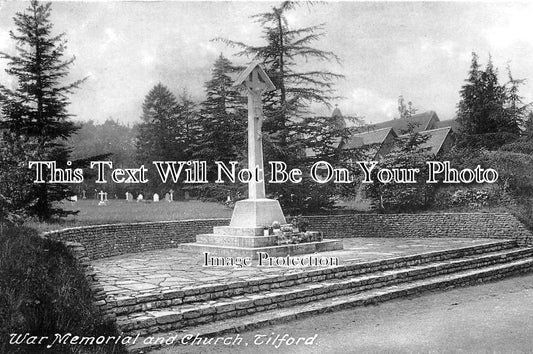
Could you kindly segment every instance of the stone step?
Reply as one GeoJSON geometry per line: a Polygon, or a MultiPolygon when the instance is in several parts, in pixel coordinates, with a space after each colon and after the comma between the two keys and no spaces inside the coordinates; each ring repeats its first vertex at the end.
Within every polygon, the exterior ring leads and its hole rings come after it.
{"type": "Polygon", "coordinates": [[[130,353],[144,353],[161,347],[161,342],[153,344],[157,338],[167,339],[175,335],[174,345],[187,344],[197,335],[203,338],[213,337],[246,331],[294,320],[317,315],[323,313],[361,306],[375,304],[402,297],[415,296],[428,291],[471,285],[482,282],[495,280],[522,273],[530,272],[533,268],[533,257],[524,258],[507,263],[488,266],[478,269],[471,269],[459,272],[432,277],[401,284],[382,287],[335,297],[316,297],[310,302],[303,304],[297,304],[289,308],[274,309],[255,313],[241,317],[237,317],[190,327],[185,327],[178,330],[165,330],[152,333],[149,338],[145,335],[138,338],[135,344],[127,348],[130,353]]]}
{"type": "Polygon", "coordinates": [[[200,234],[196,236],[196,242],[199,244],[214,245],[218,245],[234,247],[247,248],[257,248],[262,247],[273,246],[277,245],[277,236],[273,235],[267,236],[241,236],[237,235],[215,234],[200,234]]]}
{"type": "Polygon", "coordinates": [[[316,283],[308,283],[252,294],[176,306],[117,317],[117,323],[122,331],[128,333],[135,333],[139,332],[143,334],[156,332],[162,329],[169,330],[225,319],[229,317],[236,317],[281,307],[288,307],[322,298],[338,296],[370,289],[402,283],[445,274],[507,262],[526,257],[533,257],[533,248],[507,250],[486,254],[472,256],[461,259],[455,259],[410,267],[379,272],[348,278],[327,280],[316,283]]]}
{"type": "Polygon", "coordinates": [[[248,257],[252,259],[258,259],[258,252],[263,252],[267,253],[272,257],[283,257],[289,255],[293,255],[310,254],[318,252],[324,252],[338,250],[342,249],[343,245],[342,240],[333,240],[325,239],[319,242],[309,242],[296,244],[278,245],[259,247],[244,247],[217,245],[198,243],[185,243],[179,245],[179,249],[183,251],[189,251],[194,252],[200,255],[204,252],[208,252],[215,256],[222,257],[248,257]]]}
{"type": "Polygon", "coordinates": [[[171,290],[166,290],[160,293],[118,297],[108,302],[116,314],[120,315],[184,304],[229,297],[292,286],[305,283],[356,276],[378,271],[382,271],[432,262],[441,260],[445,260],[510,249],[517,246],[515,241],[497,241],[485,244],[441,251],[436,251],[414,255],[360,263],[353,263],[334,267],[309,270],[304,269],[300,272],[284,275],[278,275],[241,281],[228,282],[223,284],[205,284],[197,286],[189,286],[181,289],[171,290]]]}
{"type": "Polygon", "coordinates": [[[240,237],[247,236],[264,236],[264,227],[242,227],[220,226],[214,226],[213,229],[213,234],[218,235],[229,235],[242,236],[240,237]]]}

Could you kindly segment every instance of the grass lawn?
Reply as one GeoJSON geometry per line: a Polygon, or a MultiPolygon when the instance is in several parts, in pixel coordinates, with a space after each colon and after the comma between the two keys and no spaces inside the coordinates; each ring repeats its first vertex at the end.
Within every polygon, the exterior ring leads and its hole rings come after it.
{"type": "Polygon", "coordinates": [[[151,221],[161,221],[214,218],[230,218],[233,210],[221,204],[210,202],[203,202],[194,200],[169,202],[163,201],[155,203],[149,201],[139,202],[128,202],[124,200],[109,200],[106,206],[98,206],[98,200],[87,199],[78,201],[74,204],[67,202],[62,204],[63,208],[69,210],[79,210],[78,216],[70,216],[56,223],[42,223],[34,221],[26,221],[25,226],[33,227],[41,231],[47,231],[76,226],[151,221]]]}

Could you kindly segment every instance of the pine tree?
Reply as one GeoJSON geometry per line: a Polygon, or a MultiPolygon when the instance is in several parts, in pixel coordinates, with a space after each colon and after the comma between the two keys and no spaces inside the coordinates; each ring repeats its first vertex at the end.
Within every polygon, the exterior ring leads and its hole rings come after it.
{"type": "MultiPolygon", "coordinates": [[[[278,7],[273,7],[271,12],[254,15],[252,18],[263,27],[263,37],[267,43],[263,46],[252,46],[239,42],[222,39],[227,44],[241,49],[237,56],[246,56],[256,60],[260,60],[265,66],[269,75],[277,89],[267,94],[264,100],[266,120],[263,126],[266,131],[275,135],[281,149],[285,147],[296,130],[294,126],[300,118],[310,113],[308,108],[311,103],[320,103],[330,107],[329,101],[338,97],[334,95],[333,85],[335,80],[343,76],[326,70],[297,71],[296,67],[309,60],[316,59],[320,61],[340,60],[334,53],[317,49],[311,46],[313,42],[325,35],[322,26],[313,26],[296,29],[289,28],[286,18],[286,13],[295,8],[297,3],[288,1],[283,3],[278,7]]],[[[293,152],[285,152],[289,155],[293,152]]]]}
{"type": "Polygon", "coordinates": [[[222,161],[226,163],[239,160],[246,149],[247,116],[245,103],[246,97],[232,87],[233,81],[229,75],[236,72],[240,69],[233,66],[231,62],[221,54],[214,64],[211,79],[205,83],[206,99],[202,104],[200,116],[201,133],[199,137],[198,146],[195,156],[207,161],[211,171],[215,161],[222,161]]]}
{"type": "Polygon", "coordinates": [[[407,119],[416,114],[417,109],[414,107],[412,102],[410,101],[409,101],[406,106],[404,98],[401,94],[398,99],[398,105],[399,119],[407,119]]]}
{"type": "Polygon", "coordinates": [[[519,93],[519,86],[525,84],[525,79],[517,79],[513,77],[510,66],[507,66],[508,80],[506,87],[506,101],[507,101],[505,109],[506,117],[506,121],[513,133],[514,134],[520,134],[519,126],[523,126],[527,129],[528,114],[532,103],[524,104],[523,98],[519,93]]]}
{"type": "MultiPolygon", "coordinates": [[[[318,49],[312,46],[315,41],[325,35],[322,25],[295,29],[290,28],[285,15],[297,6],[297,2],[283,2],[280,6],[272,8],[270,12],[258,14],[251,17],[262,26],[265,45],[253,46],[241,42],[218,38],[229,46],[241,49],[237,55],[261,61],[277,89],[267,93],[263,96],[265,119],[263,126],[263,141],[266,160],[282,160],[291,168],[297,167],[307,171],[306,166],[309,162],[304,152],[311,147],[317,150],[321,147],[326,148],[325,155],[334,143],[335,137],[331,134],[323,135],[327,121],[323,119],[312,119],[309,108],[311,104],[322,104],[330,108],[330,101],[338,97],[334,93],[334,82],[343,76],[326,70],[298,70],[298,66],[313,60],[327,62],[340,60],[334,53],[318,49]]],[[[301,185],[277,184],[267,186],[267,193],[277,196],[283,205],[307,208],[300,203],[294,203],[294,200],[309,198],[301,195],[303,191],[309,191],[310,186],[305,179],[301,185]]],[[[315,194],[322,200],[307,204],[315,207],[323,202],[327,205],[331,200],[331,193],[321,190],[315,194]]],[[[321,185],[324,189],[331,186],[321,185]]],[[[321,150],[317,156],[323,155],[321,150]]]]}
{"type": "Polygon", "coordinates": [[[175,131],[176,137],[177,148],[180,152],[179,155],[181,160],[190,160],[193,155],[200,130],[199,119],[198,104],[195,103],[186,90],[183,90],[178,99],[178,103],[176,112],[177,116],[175,131]]]}
{"type": "Polygon", "coordinates": [[[25,216],[28,216],[29,210],[37,201],[32,192],[34,188],[33,181],[33,173],[27,167],[27,161],[34,160],[39,160],[38,151],[38,142],[36,138],[28,138],[17,136],[6,131],[2,135],[0,139],[0,227],[3,221],[18,222],[23,222],[25,216]]]}
{"type": "Polygon", "coordinates": [[[175,95],[165,86],[158,82],[149,92],[145,98],[142,106],[143,112],[141,118],[143,122],[138,127],[136,143],[136,159],[139,164],[144,164],[149,171],[148,177],[149,181],[149,187],[153,190],[158,189],[161,185],[161,181],[152,165],[152,161],[181,160],[184,156],[180,150],[181,140],[179,135],[183,134],[178,123],[178,111],[179,107],[175,95]]]}
{"type": "Polygon", "coordinates": [[[520,132],[520,127],[525,111],[521,106],[521,99],[518,95],[518,86],[522,81],[513,79],[510,74],[510,82],[506,85],[498,84],[498,71],[494,67],[490,58],[486,66],[485,70],[481,70],[478,61],[478,56],[473,52],[472,62],[467,82],[460,91],[461,99],[458,106],[457,119],[460,124],[462,136],[461,143],[472,146],[481,146],[489,148],[497,148],[502,145],[517,138],[520,132]]]}
{"type": "MultiPolygon", "coordinates": [[[[32,1],[26,11],[15,14],[14,21],[17,28],[16,32],[10,31],[10,36],[16,43],[17,55],[0,53],[1,57],[9,61],[6,72],[17,79],[18,85],[14,90],[0,84],[0,99],[3,114],[2,127],[19,137],[35,138],[38,142],[36,149],[41,160],[55,160],[58,166],[65,168],[69,153],[63,141],[78,129],[71,120],[67,108],[70,103],[68,96],[83,80],[65,85],[64,81],[75,58],[64,60],[63,57],[66,46],[65,34],[52,35],[53,25],[50,21],[51,3],[41,4],[36,1],[32,1]]],[[[44,183],[35,186],[32,192],[37,200],[30,208],[30,213],[38,216],[42,219],[48,219],[55,215],[63,216],[71,213],[58,208],[55,203],[73,195],[68,185],[58,183],[52,184],[44,183]]]]}

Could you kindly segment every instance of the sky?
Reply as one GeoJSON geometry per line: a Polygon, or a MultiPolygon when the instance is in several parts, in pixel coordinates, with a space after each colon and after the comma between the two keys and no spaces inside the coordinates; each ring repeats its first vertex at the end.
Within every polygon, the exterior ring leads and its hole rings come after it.
{"type": "MultiPolygon", "coordinates": [[[[341,59],[340,63],[317,62],[300,64],[302,71],[309,67],[326,69],[344,75],[336,84],[337,94],[343,98],[333,102],[346,115],[360,115],[370,124],[398,117],[397,102],[400,94],[420,112],[435,110],[441,120],[454,118],[459,97],[459,91],[467,76],[473,51],[479,55],[481,64],[485,65],[490,55],[500,74],[500,81],[506,81],[506,66],[510,65],[514,77],[529,79],[519,90],[527,103],[533,100],[533,4],[525,2],[478,2],[329,2],[299,7],[288,14],[289,25],[294,28],[324,24],[324,36],[315,43],[315,47],[336,53],[341,59]]],[[[140,121],[144,97],[155,84],[162,83],[177,95],[185,91],[198,101],[205,97],[204,88],[214,62],[221,53],[237,64],[247,64],[249,59],[235,56],[235,50],[212,39],[221,37],[256,45],[262,44],[261,27],[249,16],[268,11],[279,2],[190,2],[186,1],[160,2],[74,2],[53,2],[51,19],[54,25],[54,33],[65,32],[69,44],[65,55],[77,57],[68,79],[73,80],[87,77],[86,82],[71,97],[70,112],[75,115],[75,120],[104,122],[108,117],[129,124],[140,121]]],[[[28,2],[0,0],[0,52],[14,53],[14,43],[7,32],[15,27],[12,18],[16,12],[27,8],[28,2]]],[[[8,61],[0,59],[0,83],[13,86],[16,82],[4,72],[8,61]]],[[[326,107],[313,106],[316,115],[329,115],[331,110],[326,107]]]]}

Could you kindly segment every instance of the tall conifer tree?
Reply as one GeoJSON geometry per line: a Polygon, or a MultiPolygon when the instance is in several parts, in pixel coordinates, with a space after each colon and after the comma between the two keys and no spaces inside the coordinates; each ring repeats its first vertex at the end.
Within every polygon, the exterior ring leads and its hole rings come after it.
{"type": "Polygon", "coordinates": [[[520,133],[520,128],[526,112],[527,105],[522,104],[521,98],[518,94],[518,86],[523,82],[513,78],[509,71],[509,81],[506,85],[498,83],[498,72],[490,58],[484,70],[480,68],[477,55],[473,52],[469,75],[460,92],[461,100],[458,105],[457,119],[461,127],[462,143],[471,146],[481,146],[489,148],[496,148],[517,138],[520,133]]]}
{"type": "Polygon", "coordinates": [[[165,86],[158,82],[149,92],[144,100],[142,108],[143,112],[141,117],[142,123],[138,125],[137,129],[136,148],[136,159],[139,164],[144,164],[149,171],[148,177],[149,181],[149,187],[154,190],[158,189],[162,185],[157,173],[153,167],[152,162],[157,161],[180,160],[180,154],[178,148],[179,142],[178,131],[178,104],[175,95],[165,86]]]}
{"type": "MultiPolygon", "coordinates": [[[[18,85],[13,89],[0,84],[0,100],[3,115],[2,128],[14,136],[20,138],[32,138],[38,141],[37,147],[39,159],[56,161],[59,167],[65,167],[70,151],[65,147],[64,140],[77,130],[67,110],[70,103],[68,96],[83,80],[65,84],[65,79],[75,58],[63,59],[66,46],[65,34],[53,35],[53,25],[50,21],[51,3],[42,4],[33,0],[26,10],[15,15],[14,20],[17,30],[9,32],[16,45],[16,54],[0,53],[1,57],[8,60],[7,73],[17,79],[18,85]]],[[[67,184],[55,183],[44,183],[34,186],[32,193],[37,200],[30,208],[30,213],[38,216],[42,219],[47,219],[55,215],[65,215],[70,213],[59,208],[56,203],[73,194],[67,184]]]]}
{"type": "Polygon", "coordinates": [[[206,99],[202,104],[202,108],[200,112],[200,121],[201,131],[199,135],[198,148],[195,155],[198,159],[208,161],[212,175],[214,172],[214,161],[222,161],[226,163],[240,159],[246,149],[246,131],[247,127],[246,98],[243,94],[232,87],[233,82],[230,75],[237,72],[239,68],[233,66],[231,62],[221,54],[214,64],[211,79],[205,83],[206,99]]]}
{"type": "MultiPolygon", "coordinates": [[[[306,154],[311,148],[316,153],[315,157],[332,159],[335,142],[342,137],[344,130],[334,129],[327,117],[312,117],[310,107],[314,104],[321,104],[330,107],[330,100],[337,98],[334,91],[334,82],[343,76],[327,70],[303,70],[307,61],[322,62],[340,61],[334,53],[315,48],[312,44],[325,35],[322,25],[294,29],[289,26],[286,15],[296,7],[298,3],[287,1],[267,12],[254,15],[253,19],[262,26],[265,45],[253,46],[242,42],[218,38],[229,46],[240,49],[238,55],[262,62],[277,89],[263,95],[265,119],[263,126],[263,139],[266,161],[280,160],[286,162],[289,169],[297,167],[308,171],[310,160],[306,154]]],[[[275,184],[267,186],[267,193],[274,194],[284,206],[296,209],[315,209],[330,204],[333,190],[331,186],[314,183],[305,178],[301,184],[275,184]]]]}

